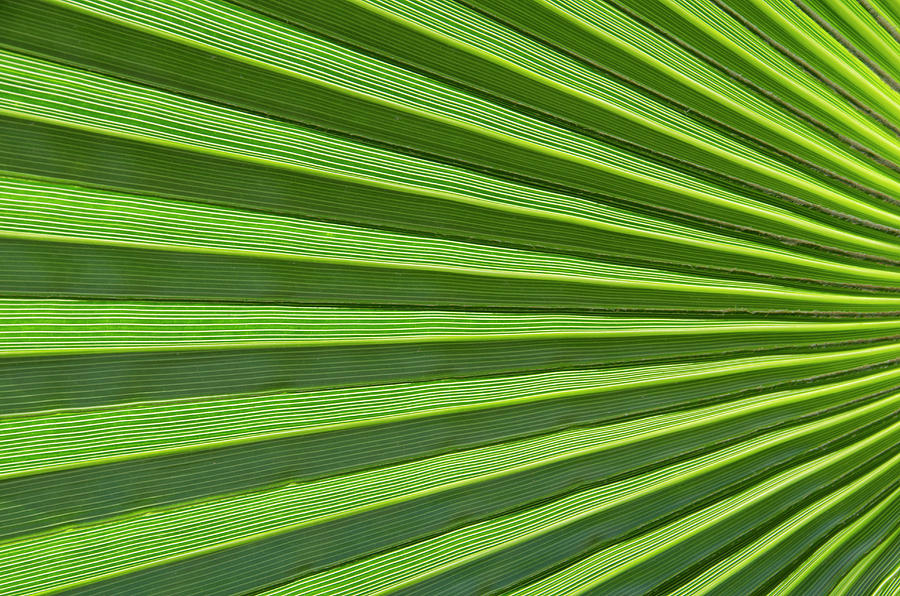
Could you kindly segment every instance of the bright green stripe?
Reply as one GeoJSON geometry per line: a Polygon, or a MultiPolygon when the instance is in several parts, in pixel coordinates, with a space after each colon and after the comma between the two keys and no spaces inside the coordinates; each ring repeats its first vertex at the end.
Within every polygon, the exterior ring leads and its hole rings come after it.
{"type": "Polygon", "coordinates": [[[782,310],[854,312],[891,312],[898,309],[900,298],[889,296],[840,294],[798,290],[748,282],[732,282],[623,266],[583,262],[599,274],[585,275],[582,271],[537,273],[527,270],[515,270],[499,261],[496,270],[485,266],[491,262],[470,263],[475,255],[500,251],[473,245],[467,252],[460,243],[455,262],[423,263],[311,255],[297,255],[249,250],[45,235],[20,232],[6,232],[5,249],[16,266],[0,275],[0,288],[10,295],[101,296],[153,297],[174,300],[242,300],[258,302],[453,305],[516,307],[552,305],[557,308],[619,308],[622,303],[638,309],[733,310],[782,310]],[[211,263],[229,264],[231,275],[225,275],[209,268],[211,263]],[[400,285],[391,280],[397,275],[400,285]]]}
{"type": "MultiPolygon", "coordinates": [[[[855,56],[791,1],[777,0],[773,2],[760,2],[756,0],[733,0],[729,5],[756,26],[766,35],[787,48],[803,61],[855,99],[897,126],[900,121],[900,113],[896,106],[899,98],[898,93],[882,80],[855,56]]],[[[872,29],[863,28],[861,19],[857,19],[849,29],[856,27],[875,33],[872,29]]],[[[863,8],[857,5],[858,11],[865,12],[863,8]]]]}
{"type": "MultiPolygon", "coordinates": [[[[144,31],[203,47],[263,69],[272,69],[298,76],[308,74],[377,96],[388,96],[401,103],[417,102],[424,107],[431,94],[423,94],[415,99],[399,92],[400,84],[392,87],[374,76],[363,82],[343,75],[348,69],[340,64],[326,71],[325,64],[340,52],[332,46],[325,46],[290,29],[220,3],[210,2],[189,2],[130,5],[122,2],[113,3],[94,0],[66,4],[121,23],[127,23],[144,31]],[[298,62],[295,55],[308,52],[321,54],[320,60],[308,66],[298,62]]],[[[636,108],[631,106],[619,107],[628,91],[621,85],[602,79],[601,96],[592,93],[591,110],[580,110],[572,121],[583,126],[583,114],[616,105],[615,114],[627,113],[625,129],[612,133],[627,138],[636,121],[647,127],[645,114],[651,110],[662,111],[661,121],[650,126],[671,136],[649,141],[654,148],[660,143],[672,143],[671,135],[681,128],[689,129],[693,134],[676,138],[677,146],[672,148],[678,156],[699,144],[706,153],[722,154],[726,146],[734,153],[744,154],[749,151],[725,136],[700,128],[677,112],[645,101],[636,108]],[[698,140],[698,135],[712,138],[698,140]]],[[[780,190],[797,195],[816,204],[827,201],[855,213],[860,209],[855,202],[823,186],[821,182],[799,174],[776,161],[750,151],[750,159],[739,157],[739,170],[732,174],[740,178],[744,176],[763,184],[773,184],[780,190]]],[[[477,44],[491,29],[491,22],[448,2],[429,9],[439,11],[442,25],[455,13],[475,21],[469,26],[478,30],[477,44]]],[[[597,75],[570,60],[562,74],[583,88],[583,80],[597,79],[597,75]],[[581,68],[578,77],[569,71],[581,68]]],[[[526,48],[510,62],[504,62],[502,72],[518,69],[523,61],[528,61],[540,47],[525,40],[526,48]]],[[[513,46],[506,38],[504,46],[482,50],[488,58],[513,46]]],[[[291,118],[278,107],[261,106],[262,111],[270,112],[274,109],[291,118]]],[[[332,6],[330,14],[337,19],[346,18],[332,6]]],[[[724,167],[721,160],[715,160],[706,167],[724,167]]],[[[356,56],[353,64],[368,63],[364,57],[356,56]]],[[[406,6],[391,5],[388,9],[402,12],[406,6]]],[[[418,12],[409,25],[418,28],[415,17],[421,17],[418,12]]],[[[530,95],[524,102],[530,104],[534,101],[530,95]]],[[[442,110],[447,110],[447,100],[443,100],[442,110]]],[[[866,217],[877,217],[875,211],[866,217]]]]}
{"type": "MultiPolygon", "coordinates": [[[[0,311],[9,322],[0,329],[9,333],[0,363],[0,394],[6,415],[38,410],[53,410],[231,394],[278,393],[321,387],[397,382],[627,363],[657,358],[724,357],[749,350],[835,350],[845,341],[889,340],[897,334],[893,320],[820,323],[597,317],[544,314],[510,314],[218,305],[69,301],[7,301],[0,303],[0,311]],[[87,330],[107,329],[102,338],[80,339],[87,330]],[[172,341],[168,328],[178,328],[182,342],[172,341]],[[48,324],[54,324],[54,335],[48,334],[48,324]]],[[[892,359],[891,345],[844,352],[813,353],[796,361],[796,369],[816,375],[892,359]]],[[[760,361],[790,365],[792,356],[760,361]]]]}
{"type": "MultiPolygon", "coordinates": [[[[312,523],[321,523],[333,516],[343,517],[356,510],[360,513],[387,506],[391,502],[409,502],[417,497],[427,503],[432,496],[455,487],[460,489],[493,478],[512,477],[573,458],[648,439],[654,435],[676,433],[684,436],[692,426],[715,425],[707,410],[666,415],[658,419],[639,420],[604,428],[578,430],[429,459],[389,468],[261,493],[243,495],[165,510],[107,524],[103,523],[36,538],[40,543],[29,540],[9,543],[6,559],[26,566],[24,558],[39,549],[48,565],[57,566],[65,560],[68,570],[53,570],[56,586],[93,572],[73,564],[65,545],[72,540],[74,530],[85,535],[77,542],[84,547],[89,543],[108,560],[104,563],[94,562],[108,573],[113,569],[134,565],[149,555],[132,550],[142,535],[153,542],[155,528],[169,528],[169,539],[156,543],[156,559],[161,556],[182,556],[188,549],[219,548],[228,544],[229,534],[243,542],[298,529],[312,523]],[[130,535],[129,543],[119,548],[113,546],[122,534],[130,535]]],[[[482,507],[500,507],[501,503],[537,497],[541,491],[559,491],[559,484],[545,484],[535,480],[515,493],[480,492],[482,507]]],[[[892,436],[893,427],[853,446],[791,471],[796,474],[817,464],[821,466],[880,441],[882,436],[892,436]]],[[[819,427],[839,425],[884,406],[877,403],[818,423],[819,427]]],[[[614,466],[640,466],[634,458],[620,457],[614,466]]],[[[738,415],[720,406],[723,416],[738,415]]],[[[317,558],[335,556],[322,551],[317,558]]],[[[391,539],[398,542],[402,537],[394,534],[391,539]]],[[[46,581],[44,573],[33,573],[46,581]]]]}
{"type": "Polygon", "coordinates": [[[699,595],[726,593],[745,593],[762,587],[766,582],[771,580],[773,572],[789,569],[792,561],[818,540],[827,538],[829,532],[845,519],[862,512],[879,501],[878,493],[894,483],[900,466],[900,456],[896,456],[865,475],[808,506],[754,542],[716,564],[694,579],[672,592],[672,596],[699,595]]]}
{"type": "MultiPolygon", "coordinates": [[[[710,283],[699,277],[652,271],[647,269],[604,264],[566,257],[455,242],[277,216],[252,214],[217,208],[165,202],[99,192],[75,191],[37,184],[11,183],[0,188],[10,191],[0,217],[6,237],[47,234],[87,243],[123,243],[156,247],[170,246],[190,250],[215,250],[227,254],[253,253],[271,258],[305,257],[331,261],[340,259],[352,262],[390,263],[505,270],[533,273],[568,273],[582,276],[599,275],[648,279],[653,277],[696,284],[710,283]],[[79,199],[66,200],[71,193],[79,199]]],[[[897,273],[870,270],[886,282],[900,278],[897,273]]],[[[742,287],[768,287],[760,284],[749,284],[742,287]]],[[[845,266],[831,264],[835,270],[845,266]]]]}
{"type": "Polygon", "coordinates": [[[845,577],[850,579],[849,570],[869,552],[888,542],[892,531],[896,525],[897,516],[900,511],[900,490],[896,490],[875,506],[870,508],[861,516],[830,539],[815,552],[801,561],[787,578],[772,589],[771,594],[775,595],[810,592],[817,593],[829,593],[845,577]]]}
{"type": "MultiPolygon", "coordinates": [[[[664,0],[650,7],[630,0],[625,0],[624,5],[665,30],[675,30],[674,36],[685,39],[690,45],[785,101],[815,118],[836,132],[857,141],[875,153],[895,162],[900,162],[900,152],[897,147],[894,133],[850,106],[844,99],[774,49],[716,6],[711,0],[664,0]]],[[[591,11],[587,4],[578,0],[552,0],[571,7],[576,12],[591,11]]],[[[900,113],[890,102],[897,99],[885,97],[881,105],[890,110],[886,116],[900,122],[900,113]]]]}
{"type": "Polygon", "coordinates": [[[843,596],[849,595],[860,596],[864,594],[874,594],[879,587],[886,582],[888,588],[892,582],[894,573],[900,565],[900,528],[895,525],[895,529],[886,539],[860,559],[846,575],[832,592],[832,594],[843,596]]]}
{"type": "Polygon", "coordinates": [[[834,170],[853,180],[891,194],[891,188],[897,184],[895,176],[863,160],[821,133],[810,135],[809,126],[798,122],[771,102],[747,90],[674,43],[643,27],[623,13],[603,4],[592,4],[588,10],[582,2],[575,10],[573,3],[543,1],[517,9],[499,0],[472,0],[471,4],[486,10],[549,41],[692,108],[703,114],[726,123],[734,129],[796,154],[814,163],[820,163],[828,170],[834,170]]]}
{"type": "MultiPolygon", "coordinates": [[[[725,386],[731,391],[799,379],[798,374],[825,374],[858,367],[891,362],[900,352],[900,348],[887,346],[840,352],[756,357],[712,362],[534,374],[520,377],[464,380],[288,394],[179,401],[171,404],[146,403],[137,407],[90,409],[13,418],[0,425],[7,440],[0,444],[0,478],[124,460],[135,454],[142,457],[178,452],[183,447],[210,449],[236,444],[278,439],[318,432],[346,432],[348,428],[369,426],[373,423],[390,424],[427,416],[436,417],[483,411],[482,417],[497,418],[496,437],[554,427],[553,402],[563,402],[557,407],[564,410],[566,402],[604,400],[603,409],[589,408],[577,418],[577,410],[568,413],[568,423],[597,422],[614,416],[637,413],[636,399],[646,410],[689,404],[715,395],[725,386]],[[502,417],[544,403],[544,415],[532,414],[532,428],[518,429],[498,423],[502,417]]],[[[900,371],[893,369],[869,377],[843,382],[840,387],[864,386],[869,382],[895,384],[900,371]]]]}
{"type": "Polygon", "coordinates": [[[896,63],[900,45],[888,28],[898,12],[881,1],[695,0],[601,3],[578,0],[336,0],[315,4],[270,0],[22,0],[0,10],[0,253],[0,592],[7,594],[431,594],[810,593],[896,593],[900,388],[898,357],[900,176],[888,161],[899,162],[896,63]]]}
{"type": "Polygon", "coordinates": [[[900,10],[891,3],[884,0],[868,0],[867,4],[873,7],[880,18],[885,22],[888,27],[892,27],[896,32],[898,29],[897,25],[900,24],[900,10]]]}
{"type": "MultiPolygon", "coordinates": [[[[698,561],[701,557],[729,544],[738,535],[760,524],[794,502],[800,502],[819,487],[828,485],[843,474],[865,463],[869,459],[894,445],[900,432],[900,424],[895,424],[855,444],[776,475],[746,490],[644,535],[602,550],[556,573],[518,590],[514,594],[582,594],[592,590],[633,590],[641,592],[657,586],[670,576],[698,561]]],[[[892,465],[893,478],[897,474],[892,465]]]]}
{"type": "Polygon", "coordinates": [[[830,25],[853,46],[896,82],[900,79],[900,68],[897,63],[900,58],[900,42],[890,35],[863,6],[857,3],[847,3],[830,0],[810,0],[805,4],[830,25]]]}
{"type": "MultiPolygon", "coordinates": [[[[253,274],[267,281],[272,289],[256,284],[254,288],[264,288],[260,298],[271,300],[276,295],[302,302],[324,295],[341,296],[325,284],[312,284],[307,295],[301,286],[293,291],[283,284],[291,279],[282,273],[286,261],[313,268],[349,267],[365,277],[364,267],[374,271],[392,268],[408,276],[409,300],[420,304],[435,292],[412,280],[444,275],[449,277],[468,276],[467,284],[486,283],[487,278],[506,277],[513,283],[559,283],[616,286],[616,291],[642,292],[651,289],[710,293],[709,305],[721,303],[715,294],[734,294],[728,301],[751,308],[770,308],[774,297],[796,300],[804,308],[893,310],[899,299],[868,296],[843,296],[778,288],[772,285],[712,279],[496,247],[489,247],[436,239],[425,239],[374,230],[364,232],[370,241],[363,240],[361,229],[333,224],[306,223],[269,216],[248,217],[210,208],[181,211],[206,220],[173,239],[175,213],[149,212],[159,221],[157,236],[137,242],[133,239],[143,224],[143,218],[126,224],[118,235],[111,221],[130,217],[126,198],[117,203],[68,229],[59,227],[66,220],[55,219],[53,227],[43,227],[39,222],[2,233],[9,241],[22,240],[16,248],[25,251],[22,262],[28,264],[29,272],[8,271],[6,285],[8,290],[21,292],[19,279],[29,279],[33,291],[63,294],[96,293],[91,268],[108,268],[107,259],[118,259],[129,272],[122,271],[122,285],[114,294],[235,299],[238,288],[215,277],[204,280],[204,275],[195,271],[201,262],[216,256],[247,262],[271,259],[270,269],[253,274]],[[156,279],[140,270],[151,268],[158,259],[136,250],[145,248],[172,253],[168,258],[185,260],[192,287],[178,287],[185,283],[174,276],[156,279]],[[59,260],[41,251],[52,250],[33,243],[43,241],[73,243],[68,259],[84,255],[83,265],[66,264],[66,269],[84,270],[83,280],[53,272],[59,260]],[[267,224],[253,242],[227,243],[228,235],[267,224]],[[274,224],[282,228],[271,243],[267,241],[268,228],[274,224]],[[47,271],[37,284],[32,270],[47,271]],[[226,222],[234,217],[240,220],[230,230],[226,222]]],[[[345,302],[386,302],[381,284],[373,278],[374,288],[346,293],[345,302]]],[[[659,292],[659,308],[699,305],[695,299],[665,304],[665,295],[659,292]]],[[[625,301],[607,292],[597,306],[625,301]]],[[[457,301],[447,291],[432,298],[453,303],[457,301]]],[[[490,305],[509,305],[508,299],[487,298],[490,305]]],[[[35,217],[29,210],[24,217],[35,217]]],[[[359,283],[372,285],[361,278],[359,283]]]]}
{"type": "MultiPolygon", "coordinates": [[[[334,256],[364,252],[368,258],[378,257],[396,260],[439,262],[436,253],[449,254],[460,243],[405,237],[397,234],[271,215],[256,214],[186,203],[15,180],[0,181],[0,195],[6,199],[0,210],[0,221],[7,230],[127,241],[139,236],[146,243],[210,246],[278,253],[300,253],[334,256]],[[416,252],[424,255],[417,260],[416,252]]],[[[639,241],[650,241],[649,249],[668,248],[684,262],[692,262],[713,250],[736,265],[745,263],[764,272],[779,271],[788,276],[815,276],[836,282],[899,285],[900,275],[894,271],[847,265],[751,245],[727,244],[680,234],[677,229],[655,233],[644,226],[613,226],[596,221],[574,220],[598,235],[611,232],[617,236],[601,238],[607,242],[624,241],[640,249],[639,241]]],[[[520,261],[527,270],[549,269],[554,264],[576,264],[586,271],[603,269],[574,259],[541,254],[540,260],[520,261]]],[[[506,266],[514,264],[517,252],[507,249],[493,249],[506,266]]],[[[488,249],[479,247],[470,260],[486,265],[488,249]]],[[[456,253],[469,254],[474,248],[467,248],[456,253]]]]}
{"type": "MultiPolygon", "coordinates": [[[[271,594],[321,593],[326,594],[429,594],[439,586],[452,586],[461,592],[474,587],[498,589],[522,579],[579,552],[591,543],[608,542],[651,519],[676,510],[692,499],[727,485],[735,479],[733,467],[738,467],[744,478],[763,468],[755,457],[782,443],[786,457],[793,439],[809,431],[813,424],[771,433],[731,447],[629,479],[591,489],[516,513],[478,523],[405,547],[314,575],[279,589],[272,590],[271,594]],[[627,517],[627,521],[615,521],[617,516],[627,517]]],[[[715,416],[713,407],[706,415],[715,416]]]]}
{"type": "Polygon", "coordinates": [[[126,301],[104,302],[77,300],[28,300],[0,299],[0,354],[14,355],[32,349],[44,353],[61,350],[178,348],[229,347],[285,347],[343,342],[348,343],[403,341],[409,342],[477,338],[560,338],[587,337],[631,340],[639,336],[668,337],[670,342],[687,335],[695,342],[700,335],[719,338],[721,350],[740,348],[741,335],[755,334],[745,345],[761,348],[766,336],[785,345],[891,337],[900,331],[900,323],[892,319],[845,322],[811,322],[748,320],[614,317],[537,313],[509,314],[426,310],[422,311],[374,310],[347,308],[178,303],[174,304],[126,301]]]}
{"type": "MultiPolygon", "coordinates": [[[[377,161],[367,168],[370,159],[386,152],[369,149],[363,152],[358,144],[218,107],[59,67],[12,54],[4,54],[2,58],[10,85],[4,113],[96,130],[107,130],[117,135],[137,136],[170,145],[189,146],[193,149],[286,168],[311,168],[370,176],[384,169],[377,161]],[[121,114],[124,107],[132,114],[121,114]],[[78,97],[77,108],[72,102],[78,97]]],[[[658,200],[660,206],[684,210],[691,204],[695,213],[803,238],[838,240],[854,244],[861,250],[897,256],[896,244],[838,231],[815,222],[674,172],[663,171],[658,167],[599,144],[576,154],[573,149],[546,148],[538,159],[541,163],[559,159],[575,168],[588,168],[578,178],[596,185],[594,190],[608,194],[620,189],[625,193],[658,200]],[[620,177],[595,184],[609,172],[620,177]]],[[[878,220],[890,225],[891,215],[879,212],[878,220]]],[[[490,122],[503,121],[503,116],[493,115],[490,122]]],[[[570,167],[560,163],[554,171],[562,171],[570,167]]]]}
{"type": "Polygon", "coordinates": [[[873,594],[876,596],[889,596],[896,595],[900,590],[900,564],[894,568],[894,569],[878,586],[873,594]]]}

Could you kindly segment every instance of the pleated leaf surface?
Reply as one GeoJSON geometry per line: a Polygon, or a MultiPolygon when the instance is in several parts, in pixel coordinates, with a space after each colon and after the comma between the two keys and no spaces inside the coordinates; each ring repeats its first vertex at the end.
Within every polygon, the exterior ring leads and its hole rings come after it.
{"type": "Polygon", "coordinates": [[[889,0],[449,0],[15,0],[0,7],[0,594],[346,596],[379,595],[900,595],[900,10],[889,0]]]}

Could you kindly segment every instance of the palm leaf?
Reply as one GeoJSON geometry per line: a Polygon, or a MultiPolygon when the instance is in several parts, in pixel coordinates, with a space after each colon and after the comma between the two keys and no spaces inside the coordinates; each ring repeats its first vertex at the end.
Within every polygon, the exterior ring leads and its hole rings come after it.
{"type": "Polygon", "coordinates": [[[900,201],[900,12],[886,0],[687,0],[599,2],[583,0],[240,0],[23,0],[0,4],[0,399],[0,591],[4,594],[259,594],[263,595],[464,594],[895,594],[900,590],[900,201]]]}

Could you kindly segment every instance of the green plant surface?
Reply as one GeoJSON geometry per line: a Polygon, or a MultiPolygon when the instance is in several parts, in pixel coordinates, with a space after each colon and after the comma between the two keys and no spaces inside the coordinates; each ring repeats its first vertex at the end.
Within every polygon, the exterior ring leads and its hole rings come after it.
{"type": "Polygon", "coordinates": [[[0,5],[0,595],[270,596],[627,596],[900,595],[900,11],[889,0],[69,0],[15,0],[0,5]]]}

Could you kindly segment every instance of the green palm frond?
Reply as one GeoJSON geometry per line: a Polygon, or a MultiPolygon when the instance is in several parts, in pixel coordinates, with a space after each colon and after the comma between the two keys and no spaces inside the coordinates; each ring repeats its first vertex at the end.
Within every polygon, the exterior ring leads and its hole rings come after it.
{"type": "Polygon", "coordinates": [[[900,592],[900,10],[890,0],[76,0],[0,1],[0,594],[347,596],[378,595],[888,595],[900,592]]]}

